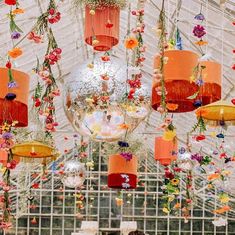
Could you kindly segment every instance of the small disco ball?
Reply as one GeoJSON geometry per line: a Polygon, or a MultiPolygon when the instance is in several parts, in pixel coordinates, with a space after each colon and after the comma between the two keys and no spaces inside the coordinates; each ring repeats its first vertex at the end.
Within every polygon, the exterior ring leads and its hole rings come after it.
{"type": "Polygon", "coordinates": [[[62,180],[62,182],[66,187],[73,188],[78,188],[82,186],[85,180],[86,170],[84,164],[78,161],[74,160],[70,160],[64,163],[64,173],[61,180],[62,180]]]}
{"type": "Polygon", "coordinates": [[[127,82],[127,66],[124,61],[115,57],[110,57],[110,61],[102,61],[100,57],[96,56],[93,61],[92,66],[88,66],[90,61],[86,61],[73,71],[66,81],[65,86],[65,103],[64,101],[65,112],[69,120],[73,126],[81,135],[89,137],[95,141],[110,142],[120,139],[126,132],[125,123],[128,127],[128,132],[132,132],[137,126],[147,115],[149,111],[147,104],[149,102],[143,102],[146,96],[148,89],[144,88],[139,89],[135,95],[141,98],[135,100],[137,101],[132,103],[123,101],[127,95],[129,90],[127,82]]]}
{"type": "Polygon", "coordinates": [[[180,168],[184,171],[192,170],[193,166],[193,163],[191,159],[191,153],[187,152],[183,152],[181,155],[179,152],[178,156],[177,163],[180,168]]]}

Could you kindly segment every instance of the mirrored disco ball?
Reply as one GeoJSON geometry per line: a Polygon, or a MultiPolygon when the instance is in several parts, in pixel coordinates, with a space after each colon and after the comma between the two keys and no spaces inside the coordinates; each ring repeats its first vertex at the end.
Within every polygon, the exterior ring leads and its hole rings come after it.
{"type": "MultiPolygon", "coordinates": [[[[101,60],[101,56],[97,55],[94,59],[92,68],[89,66],[90,60],[86,61],[73,71],[66,81],[65,88],[66,92],[64,105],[66,114],[75,129],[82,135],[87,136],[96,141],[109,142],[118,140],[126,133],[125,124],[129,127],[128,131],[131,132],[148,113],[144,103],[140,105],[139,101],[131,105],[124,101],[125,97],[128,92],[127,77],[127,67],[125,62],[115,57],[110,57],[110,61],[105,62],[101,60]]],[[[147,89],[142,88],[137,91],[144,94],[140,96],[143,100],[147,89]]]]}
{"type": "Polygon", "coordinates": [[[191,159],[191,153],[190,153],[186,151],[187,152],[181,153],[183,154],[179,153],[178,156],[177,162],[179,167],[184,171],[192,170],[193,166],[193,163],[191,159]]]}
{"type": "Polygon", "coordinates": [[[85,176],[86,170],[84,164],[78,161],[74,160],[70,160],[64,163],[64,173],[61,180],[63,184],[67,187],[72,188],[78,188],[82,186],[85,180],[85,176]]]}

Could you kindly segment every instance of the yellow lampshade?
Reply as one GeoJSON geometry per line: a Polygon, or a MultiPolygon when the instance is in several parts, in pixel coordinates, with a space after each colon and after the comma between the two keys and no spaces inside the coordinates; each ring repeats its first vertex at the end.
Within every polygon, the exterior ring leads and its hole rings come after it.
{"type": "Polygon", "coordinates": [[[223,101],[221,100],[216,102],[215,102],[205,106],[203,106],[197,109],[196,112],[197,117],[199,117],[201,116],[206,122],[211,124],[218,125],[221,121],[226,123],[228,125],[235,125],[235,105],[227,101],[223,101]]]}
{"type": "Polygon", "coordinates": [[[55,159],[57,156],[56,152],[54,148],[48,145],[44,144],[40,142],[34,141],[29,141],[31,142],[26,142],[19,144],[17,144],[12,147],[12,151],[13,155],[23,158],[37,159],[40,158],[42,159],[51,158],[55,159]]]}

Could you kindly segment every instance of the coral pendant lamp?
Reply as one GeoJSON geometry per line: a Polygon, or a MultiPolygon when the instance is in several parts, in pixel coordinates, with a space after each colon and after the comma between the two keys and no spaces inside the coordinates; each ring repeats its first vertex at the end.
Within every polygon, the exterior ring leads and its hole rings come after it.
{"type": "Polygon", "coordinates": [[[95,9],[92,9],[91,7],[87,5],[85,9],[85,42],[89,45],[93,46],[94,50],[101,51],[106,51],[110,50],[113,46],[117,45],[119,41],[119,30],[120,12],[120,8],[113,6],[101,5],[95,9]]]}
{"type": "Polygon", "coordinates": [[[12,123],[14,121],[18,121],[17,127],[24,127],[28,125],[28,104],[29,84],[29,75],[23,72],[16,70],[12,70],[12,74],[16,83],[16,87],[9,88],[8,85],[9,80],[8,73],[9,72],[7,68],[0,68],[0,76],[1,80],[0,85],[0,123],[7,121],[8,123],[12,123]]]}

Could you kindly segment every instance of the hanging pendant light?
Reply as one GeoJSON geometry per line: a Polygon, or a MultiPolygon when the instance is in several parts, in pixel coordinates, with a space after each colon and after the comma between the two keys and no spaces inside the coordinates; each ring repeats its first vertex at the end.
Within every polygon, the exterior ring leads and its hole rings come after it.
{"type": "Polygon", "coordinates": [[[94,50],[101,51],[106,51],[110,50],[113,46],[117,45],[119,41],[119,30],[120,12],[120,8],[115,6],[103,5],[102,4],[94,9],[92,9],[88,4],[85,8],[85,42],[89,45],[93,46],[94,50]]]}
{"type": "Polygon", "coordinates": [[[162,165],[166,166],[171,164],[171,162],[177,159],[177,142],[174,138],[174,140],[165,140],[161,137],[156,137],[155,140],[155,160],[160,162],[162,165]]]}
{"type": "Polygon", "coordinates": [[[7,68],[0,68],[0,75],[1,79],[0,86],[0,123],[6,122],[11,123],[14,121],[18,121],[15,127],[24,127],[28,125],[28,105],[29,83],[29,75],[23,72],[16,70],[12,69],[12,76],[15,82],[12,87],[9,87],[9,72],[7,68]]]}
{"type": "Polygon", "coordinates": [[[211,104],[198,108],[195,113],[196,113],[197,117],[202,117],[207,124],[215,126],[224,125],[235,125],[235,105],[230,102],[221,100],[211,104]]]}
{"type": "Polygon", "coordinates": [[[127,159],[123,156],[119,154],[115,154],[117,155],[112,155],[109,157],[108,166],[108,186],[109,188],[128,189],[133,189],[137,187],[137,169],[138,161],[136,156],[132,155],[130,159],[127,159]]]}
{"type": "MultiPolygon", "coordinates": [[[[177,105],[177,108],[174,110],[169,110],[169,112],[186,112],[190,111],[195,110],[194,101],[186,98],[197,91],[197,87],[196,84],[191,83],[190,80],[193,70],[196,66],[198,62],[198,58],[199,58],[197,54],[193,52],[184,50],[169,50],[165,52],[164,57],[167,58],[166,62],[164,66],[164,75],[163,73],[165,84],[165,88],[167,93],[166,96],[166,103],[171,104],[177,105]]],[[[158,79],[154,79],[152,89],[152,105],[153,109],[157,110],[161,103],[161,95],[158,91],[158,88],[161,87],[161,83],[158,79]]],[[[160,57],[156,56],[154,60],[154,69],[157,70],[159,69],[160,57]]]]}

